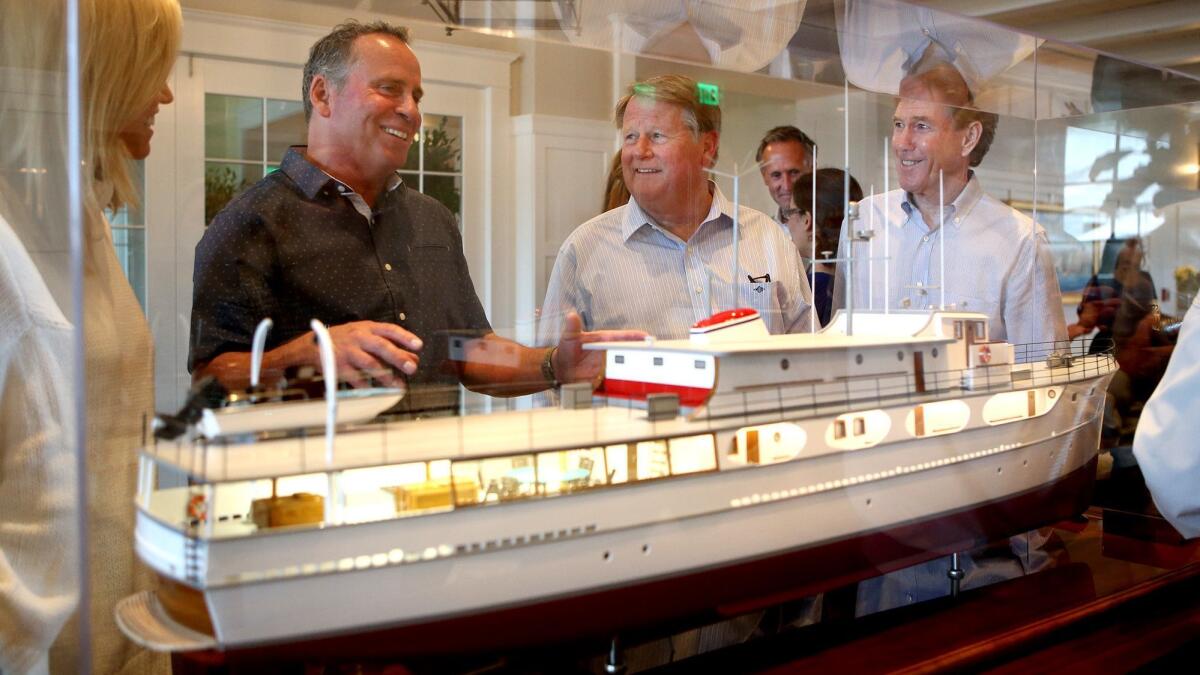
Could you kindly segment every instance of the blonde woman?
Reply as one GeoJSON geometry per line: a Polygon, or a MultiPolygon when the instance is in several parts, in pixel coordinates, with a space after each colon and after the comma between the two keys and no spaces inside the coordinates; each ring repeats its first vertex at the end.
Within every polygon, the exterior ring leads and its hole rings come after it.
{"type": "MultiPolygon", "coordinates": [[[[102,211],[137,202],[137,193],[131,178],[131,161],[148,155],[156,111],[173,98],[166,84],[181,40],[182,20],[178,0],[79,0],[83,117],[82,137],[85,174],[84,217],[84,336],[89,493],[87,497],[92,671],[96,673],[168,671],[170,663],[135,646],[120,635],[112,615],[115,602],[145,584],[132,553],[132,531],[136,452],[153,409],[153,351],[147,322],[115,255],[111,231],[102,211]]],[[[49,665],[53,672],[75,671],[80,645],[74,620],[68,624],[50,650],[49,665]]],[[[9,25],[9,4],[6,0],[5,39],[40,41],[52,39],[43,32],[9,25]]],[[[59,35],[53,52],[43,44],[29,45],[30,51],[47,53],[52,70],[62,63],[63,35],[59,35]]],[[[12,5],[52,5],[46,13],[61,12],[61,3],[42,0],[13,0],[12,5]]]]}

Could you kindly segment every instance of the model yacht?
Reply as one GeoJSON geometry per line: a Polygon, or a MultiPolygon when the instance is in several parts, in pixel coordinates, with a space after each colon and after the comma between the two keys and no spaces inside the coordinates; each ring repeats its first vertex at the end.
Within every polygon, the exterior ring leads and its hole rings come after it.
{"type": "Polygon", "coordinates": [[[591,635],[603,636],[697,614],[731,614],[843,584],[1032,528],[1081,512],[1091,495],[1106,382],[1117,367],[1111,355],[1072,353],[1069,344],[1015,345],[989,339],[985,315],[957,311],[853,312],[853,335],[844,312],[822,333],[771,336],[754,310],[731,310],[696,324],[687,339],[587,345],[606,352],[603,384],[565,386],[558,406],[433,419],[364,422],[338,415],[334,395],[323,410],[257,430],[244,416],[224,433],[211,414],[175,440],[157,440],[141,450],[136,532],[137,554],[164,580],[161,589],[129,597],[116,608],[119,625],[132,640],[159,650],[253,650],[291,642],[350,639],[401,654],[520,646],[591,635]],[[164,469],[187,475],[186,486],[159,487],[164,469]]]}

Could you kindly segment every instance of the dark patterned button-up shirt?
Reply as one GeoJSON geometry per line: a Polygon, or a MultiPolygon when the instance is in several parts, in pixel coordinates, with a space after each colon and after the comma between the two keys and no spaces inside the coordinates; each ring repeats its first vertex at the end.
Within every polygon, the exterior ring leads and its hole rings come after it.
{"type": "Polygon", "coordinates": [[[398,182],[379,196],[368,220],[364,203],[351,189],[307,161],[300,146],[288,150],[280,167],[232,201],[214,220],[196,247],[189,361],[189,371],[225,352],[249,352],[255,325],[268,316],[274,323],[267,342],[268,351],[309,331],[309,321],[315,318],[330,326],[361,320],[395,323],[417,335],[424,343],[418,371],[409,378],[410,385],[450,385],[457,392],[457,375],[448,365],[448,333],[490,334],[490,325],[472,285],[456,220],[442,204],[398,182]]]}

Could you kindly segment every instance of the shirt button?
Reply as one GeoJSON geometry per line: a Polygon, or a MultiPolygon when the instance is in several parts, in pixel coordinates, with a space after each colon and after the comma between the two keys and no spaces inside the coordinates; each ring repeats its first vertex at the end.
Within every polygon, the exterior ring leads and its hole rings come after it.
{"type": "Polygon", "coordinates": [[[912,594],[906,594],[906,596],[907,602],[912,603],[914,599],[912,594]]]}
{"type": "Polygon", "coordinates": [[[385,266],[385,270],[390,271],[392,270],[392,267],[390,263],[385,263],[384,268],[385,266]]]}
{"type": "Polygon", "coordinates": [[[406,319],[406,313],[404,312],[400,312],[398,316],[399,320],[401,320],[402,321],[406,319]]]}
{"type": "Polygon", "coordinates": [[[954,219],[954,223],[958,224],[961,222],[961,218],[959,217],[955,217],[954,219]]]}
{"type": "Polygon", "coordinates": [[[929,235],[926,235],[922,237],[922,242],[928,242],[929,240],[929,235]]]}
{"type": "Polygon", "coordinates": [[[702,292],[702,288],[700,287],[696,287],[695,290],[696,294],[701,294],[702,292]]]}

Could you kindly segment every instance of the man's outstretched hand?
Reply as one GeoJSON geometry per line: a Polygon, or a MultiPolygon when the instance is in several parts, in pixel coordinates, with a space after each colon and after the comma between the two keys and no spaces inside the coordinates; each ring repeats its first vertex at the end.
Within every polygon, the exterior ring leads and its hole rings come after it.
{"type": "Polygon", "coordinates": [[[566,314],[558,345],[553,357],[553,364],[557,379],[563,383],[590,381],[595,388],[603,373],[605,352],[600,350],[585,350],[582,345],[599,342],[644,340],[649,334],[641,330],[617,330],[583,331],[582,320],[577,312],[571,311],[566,314]]]}

